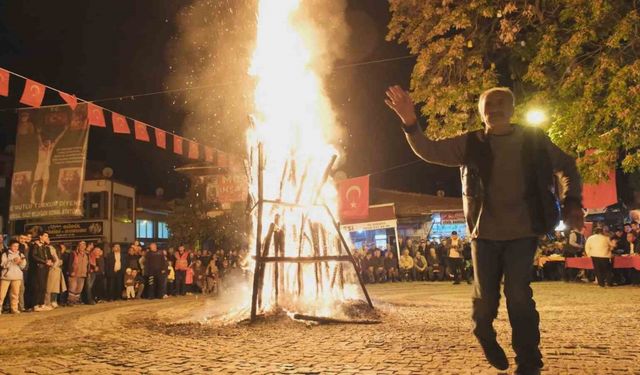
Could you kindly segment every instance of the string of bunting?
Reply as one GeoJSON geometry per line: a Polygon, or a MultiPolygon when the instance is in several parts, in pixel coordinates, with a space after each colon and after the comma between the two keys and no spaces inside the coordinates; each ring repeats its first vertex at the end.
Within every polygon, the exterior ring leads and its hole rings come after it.
{"type": "MultiPolygon", "coordinates": [[[[35,81],[6,69],[0,68],[0,96],[8,97],[11,75],[26,80],[19,102],[30,107],[40,108],[44,99],[46,90],[55,91],[60,97],[73,111],[79,103],[86,103],[89,125],[103,128],[107,128],[105,112],[110,113],[113,134],[132,134],[129,121],[133,122],[133,133],[136,140],[144,142],[151,142],[149,129],[153,130],[153,137],[156,147],[167,150],[167,131],[97,105],[93,102],[81,99],[73,95],[35,81]]],[[[229,167],[230,155],[214,148],[180,136],[176,134],[168,134],[172,137],[172,150],[175,154],[182,155],[194,160],[203,159],[208,162],[215,162],[218,167],[229,167]],[[184,144],[186,142],[186,156],[184,144]],[[203,152],[199,152],[202,146],[203,152]]]]}

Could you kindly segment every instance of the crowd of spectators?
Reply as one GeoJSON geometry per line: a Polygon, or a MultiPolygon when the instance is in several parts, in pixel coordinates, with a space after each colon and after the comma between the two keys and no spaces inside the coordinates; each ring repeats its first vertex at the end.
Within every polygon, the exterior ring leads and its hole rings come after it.
{"type": "Polygon", "coordinates": [[[601,222],[595,223],[592,232],[587,239],[582,232],[572,230],[567,234],[557,231],[554,236],[546,236],[541,239],[534,263],[535,267],[535,273],[534,277],[538,280],[560,280],[576,282],[597,282],[601,287],[623,285],[640,285],[640,272],[634,269],[614,269],[612,259],[616,256],[640,256],[640,227],[636,221],[612,228],[601,222]],[[565,268],[563,259],[574,257],[591,257],[594,270],[583,269],[565,268]]]}
{"type": "MultiPolygon", "coordinates": [[[[184,246],[162,250],[154,242],[143,248],[138,241],[129,245],[125,252],[119,243],[110,245],[80,241],[71,249],[64,243],[51,243],[48,233],[41,233],[36,235],[26,234],[10,239],[7,247],[1,246],[0,283],[0,301],[3,311],[18,313],[25,311],[48,311],[61,306],[72,306],[78,304],[95,304],[99,302],[143,298],[153,299],[197,293],[216,294],[235,278],[247,278],[247,250],[235,250],[227,251],[220,249],[214,252],[207,250],[189,250],[184,246]]],[[[5,242],[0,237],[0,245],[5,242]]]]}
{"type": "MultiPolygon", "coordinates": [[[[613,256],[640,256],[640,226],[636,221],[612,229],[602,223],[595,223],[593,233],[587,239],[581,231],[572,230],[565,232],[557,231],[552,235],[541,237],[532,267],[532,280],[539,281],[595,282],[601,286],[640,285],[640,271],[633,269],[613,269],[613,256]],[[585,269],[565,268],[565,258],[590,256],[594,265],[593,270],[585,269]]],[[[353,253],[365,283],[379,283],[405,281],[451,281],[455,284],[465,281],[470,284],[473,279],[473,267],[471,259],[471,247],[468,239],[461,239],[454,231],[450,236],[438,240],[406,239],[400,242],[400,257],[396,256],[396,250],[383,250],[376,247],[358,249],[353,253]]]]}
{"type": "Polygon", "coordinates": [[[451,236],[434,241],[406,239],[400,243],[400,257],[396,257],[394,250],[382,250],[376,247],[367,250],[363,248],[356,251],[354,255],[365,283],[377,283],[407,281],[451,281],[455,284],[465,281],[470,284],[473,278],[470,243],[462,238],[454,231],[451,236]]]}

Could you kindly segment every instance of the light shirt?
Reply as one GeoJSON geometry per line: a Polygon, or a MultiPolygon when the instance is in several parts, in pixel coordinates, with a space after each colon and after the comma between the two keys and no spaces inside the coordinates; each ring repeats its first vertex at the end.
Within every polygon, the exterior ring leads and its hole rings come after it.
{"type": "Polygon", "coordinates": [[[114,264],[114,272],[117,272],[121,270],[121,259],[120,252],[114,252],[115,263],[114,264]]]}
{"type": "Polygon", "coordinates": [[[605,258],[611,258],[611,246],[610,239],[608,236],[601,234],[594,234],[587,239],[585,246],[585,250],[588,256],[592,257],[605,258]]]}

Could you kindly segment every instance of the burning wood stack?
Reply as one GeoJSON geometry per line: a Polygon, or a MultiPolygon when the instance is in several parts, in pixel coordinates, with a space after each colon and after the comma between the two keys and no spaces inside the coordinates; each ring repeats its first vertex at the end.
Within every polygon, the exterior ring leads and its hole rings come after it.
{"type": "Polygon", "coordinates": [[[256,158],[251,160],[258,165],[250,170],[257,170],[256,182],[258,188],[257,200],[252,209],[256,225],[255,262],[251,310],[251,321],[255,320],[258,314],[267,306],[271,308],[283,307],[289,309],[301,306],[295,306],[297,302],[310,303],[310,311],[332,314],[323,307],[335,308],[336,298],[348,298],[345,294],[345,283],[354,281],[353,276],[357,279],[368,305],[374,308],[348,245],[330,208],[321,198],[321,192],[329,178],[336,156],[332,156],[312,197],[311,204],[301,204],[301,194],[306,185],[309,163],[304,168],[301,175],[297,176],[295,160],[288,160],[283,166],[279,195],[276,199],[264,196],[264,172],[266,160],[262,144],[258,144],[255,150],[256,158]],[[297,188],[294,201],[282,200],[283,186],[288,184],[297,188]],[[331,225],[329,229],[322,222],[313,220],[323,213],[331,225]],[[345,263],[349,263],[353,267],[349,279],[345,274],[345,263]],[[291,217],[291,225],[284,225],[284,215],[291,217]],[[266,220],[269,224],[265,234],[263,224],[266,220]],[[265,291],[265,280],[269,280],[269,288],[265,291]],[[303,269],[305,264],[312,265],[312,268],[303,269]],[[267,304],[263,303],[265,296],[270,300],[267,304]],[[312,296],[311,300],[302,296],[312,296]],[[271,265],[267,274],[267,265],[271,265]],[[293,250],[287,247],[293,245],[293,250]]]}

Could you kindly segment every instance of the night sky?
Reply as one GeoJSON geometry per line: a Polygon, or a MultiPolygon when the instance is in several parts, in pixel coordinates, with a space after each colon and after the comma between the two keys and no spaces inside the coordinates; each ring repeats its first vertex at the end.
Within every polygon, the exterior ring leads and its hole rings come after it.
{"type": "MultiPolygon", "coordinates": [[[[242,150],[242,133],[246,125],[243,120],[249,112],[249,80],[242,62],[254,38],[249,25],[253,1],[231,0],[187,2],[145,0],[132,2],[67,2],[5,1],[0,3],[0,66],[38,81],[89,100],[117,97],[187,87],[194,90],[97,102],[101,106],[229,152],[242,150]]],[[[358,63],[409,55],[405,47],[385,40],[389,17],[387,1],[378,0],[353,0],[348,3],[346,18],[351,30],[347,46],[348,54],[334,64],[334,69],[327,81],[327,87],[341,126],[347,130],[340,146],[345,150],[346,161],[342,168],[349,177],[372,173],[372,186],[433,194],[441,188],[449,195],[460,195],[458,169],[433,166],[420,162],[391,172],[374,173],[388,168],[417,160],[407,145],[395,115],[383,103],[385,87],[397,83],[407,87],[414,62],[413,58],[382,63],[349,66],[358,63]]],[[[167,198],[182,195],[188,186],[187,180],[173,171],[173,167],[187,162],[186,158],[174,156],[171,151],[163,151],[150,144],[134,141],[133,136],[113,135],[110,130],[92,127],[89,146],[89,159],[111,166],[115,171],[114,178],[136,186],[141,193],[152,194],[157,187],[165,188],[167,198]]],[[[0,99],[0,142],[2,146],[13,142],[16,119],[15,111],[5,109],[17,107],[24,81],[13,79],[10,97],[0,99]]],[[[57,104],[55,95],[47,95],[44,104],[57,104]]]]}

